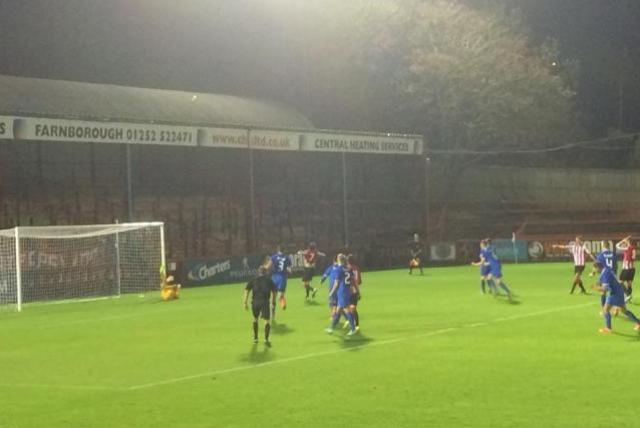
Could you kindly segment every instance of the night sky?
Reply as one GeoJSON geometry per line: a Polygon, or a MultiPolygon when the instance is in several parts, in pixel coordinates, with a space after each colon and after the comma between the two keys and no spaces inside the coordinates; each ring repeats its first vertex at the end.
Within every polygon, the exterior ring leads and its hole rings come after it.
{"type": "MultiPolygon", "coordinates": [[[[299,73],[291,74],[302,66],[286,52],[287,41],[282,26],[295,17],[295,12],[269,9],[269,1],[228,0],[0,0],[0,74],[118,84],[145,87],[231,94],[273,99],[292,104],[304,111],[299,73]]],[[[561,53],[558,63],[561,68],[571,59],[579,62],[578,87],[578,106],[591,136],[604,135],[609,129],[621,127],[624,131],[638,131],[640,127],[640,24],[640,0],[506,0],[510,4],[521,8],[524,21],[537,43],[551,36],[558,40],[561,53]]]]}

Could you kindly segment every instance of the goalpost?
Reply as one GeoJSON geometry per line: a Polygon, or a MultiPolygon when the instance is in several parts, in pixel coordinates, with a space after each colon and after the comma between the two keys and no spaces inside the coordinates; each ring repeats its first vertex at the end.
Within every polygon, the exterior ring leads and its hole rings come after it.
{"type": "Polygon", "coordinates": [[[159,289],[160,276],[159,270],[165,263],[164,224],[160,222],[99,225],[23,227],[0,230],[0,310],[22,310],[24,304],[38,302],[67,301],[110,297],[128,293],[140,293],[159,289]]]}

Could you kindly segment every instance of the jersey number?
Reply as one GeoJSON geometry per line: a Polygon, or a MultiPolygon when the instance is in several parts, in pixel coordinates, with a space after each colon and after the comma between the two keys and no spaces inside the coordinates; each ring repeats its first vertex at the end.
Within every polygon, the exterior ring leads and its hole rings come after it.
{"type": "Polygon", "coordinates": [[[605,258],[605,262],[606,266],[610,269],[613,269],[613,260],[611,258],[607,258],[606,260],[605,258]]]}
{"type": "Polygon", "coordinates": [[[279,259],[278,262],[278,270],[280,271],[284,271],[284,267],[285,261],[284,259],[279,259]]]}
{"type": "Polygon", "coordinates": [[[351,273],[347,272],[346,274],[345,272],[345,277],[344,281],[346,285],[350,285],[351,283],[351,273]]]}

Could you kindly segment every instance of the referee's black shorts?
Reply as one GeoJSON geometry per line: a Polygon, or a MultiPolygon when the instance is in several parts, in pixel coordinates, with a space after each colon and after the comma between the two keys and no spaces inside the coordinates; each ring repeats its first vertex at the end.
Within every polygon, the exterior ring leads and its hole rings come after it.
{"type": "Polygon", "coordinates": [[[252,309],[253,317],[256,319],[261,317],[265,320],[270,320],[270,310],[269,301],[263,302],[252,302],[252,309]]]}
{"type": "Polygon", "coordinates": [[[577,274],[582,274],[584,271],[585,270],[585,266],[584,265],[578,266],[580,265],[575,265],[574,269],[574,273],[577,274]]]}

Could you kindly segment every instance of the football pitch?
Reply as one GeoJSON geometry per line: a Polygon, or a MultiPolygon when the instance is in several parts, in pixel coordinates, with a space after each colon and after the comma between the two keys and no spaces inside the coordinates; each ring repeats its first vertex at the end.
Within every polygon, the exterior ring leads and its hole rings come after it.
{"type": "MultiPolygon", "coordinates": [[[[289,279],[287,311],[278,311],[270,348],[252,343],[251,315],[242,308],[242,285],[185,289],[179,301],[162,302],[156,294],[82,303],[26,306],[23,313],[0,313],[0,427],[307,427],[356,426],[381,427],[572,427],[633,426],[637,421],[634,390],[637,383],[640,337],[623,315],[614,319],[613,335],[603,336],[596,331],[602,326],[597,295],[569,295],[571,263],[505,265],[505,279],[519,299],[516,304],[480,293],[477,267],[430,268],[421,276],[409,276],[406,270],[364,273],[360,306],[361,335],[348,339],[341,330],[329,335],[322,330],[328,325],[327,290],[323,285],[314,304],[305,303],[300,278],[289,279]]],[[[630,309],[640,314],[640,306],[630,305],[630,309]]],[[[585,276],[585,286],[594,280],[585,276]]]]}

